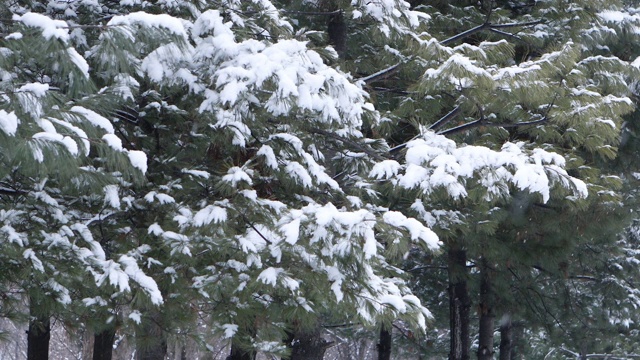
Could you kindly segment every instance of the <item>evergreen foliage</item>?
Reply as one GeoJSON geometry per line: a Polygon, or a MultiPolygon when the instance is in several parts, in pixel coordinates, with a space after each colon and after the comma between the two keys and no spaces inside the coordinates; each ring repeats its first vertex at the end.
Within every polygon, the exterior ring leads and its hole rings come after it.
{"type": "MultiPolygon", "coordinates": [[[[636,350],[623,340],[637,331],[637,226],[624,230],[634,216],[637,142],[634,108],[639,70],[632,45],[637,41],[638,10],[619,1],[485,1],[316,0],[296,1],[93,1],[16,1],[0,5],[0,163],[0,287],[3,291],[0,314],[45,329],[51,316],[93,331],[108,350],[116,332],[135,342],[139,359],[163,357],[169,343],[195,340],[205,349],[212,338],[228,339],[232,358],[250,358],[256,353],[296,358],[313,348],[324,355],[323,326],[346,323],[389,337],[394,326],[417,340],[448,327],[447,290],[460,285],[480,318],[478,358],[492,357],[494,319],[504,315],[528,334],[546,336],[517,351],[538,355],[594,352],[626,354],[636,350]]],[[[439,341],[418,344],[419,350],[443,355],[445,346],[439,341]]]]}

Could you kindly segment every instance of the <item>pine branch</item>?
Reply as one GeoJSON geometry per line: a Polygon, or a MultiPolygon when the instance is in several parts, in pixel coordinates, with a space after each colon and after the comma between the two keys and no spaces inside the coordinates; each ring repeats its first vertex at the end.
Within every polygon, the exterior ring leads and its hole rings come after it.
{"type": "Polygon", "coordinates": [[[365,81],[363,82],[368,83],[376,81],[376,80],[385,78],[393,74],[403,63],[404,62],[398,62],[398,63],[387,68],[370,75],[357,79],[358,80],[365,81]]]}
{"type": "Polygon", "coordinates": [[[526,27],[533,26],[546,23],[546,20],[542,19],[539,20],[521,23],[517,23],[497,24],[492,24],[489,26],[493,29],[507,28],[520,27],[526,27]]]}
{"type": "Polygon", "coordinates": [[[5,187],[0,187],[0,195],[6,195],[13,196],[24,195],[28,194],[28,191],[13,189],[5,187]]]}
{"type": "Polygon", "coordinates": [[[335,139],[340,141],[356,149],[365,153],[375,160],[381,161],[388,160],[388,158],[383,156],[379,153],[374,151],[374,150],[363,145],[357,142],[329,131],[327,131],[320,129],[314,128],[310,130],[311,132],[335,139]]]}
{"type": "Polygon", "coordinates": [[[440,45],[447,45],[456,41],[464,39],[474,34],[486,29],[490,28],[490,24],[489,23],[485,23],[475,27],[458,34],[451,37],[442,41],[440,41],[440,45]]]}
{"type": "Polygon", "coordinates": [[[434,123],[430,126],[429,125],[429,130],[437,131],[438,129],[447,124],[454,119],[460,114],[460,106],[457,106],[440,119],[434,123]]]}
{"type": "Polygon", "coordinates": [[[482,118],[477,120],[476,120],[469,123],[463,124],[456,127],[452,128],[439,132],[437,132],[437,134],[442,135],[446,135],[458,133],[463,131],[469,129],[485,125],[486,124],[482,121],[485,119],[482,118]]]}
{"type": "Polygon", "coordinates": [[[427,269],[433,269],[444,270],[448,270],[448,267],[446,266],[430,265],[427,265],[423,266],[417,267],[407,270],[410,272],[415,272],[427,269]]]}
{"type": "Polygon", "coordinates": [[[504,35],[508,35],[513,36],[517,38],[515,35],[504,32],[497,30],[498,29],[518,27],[526,27],[538,25],[546,22],[543,18],[542,20],[521,23],[495,24],[489,23],[487,18],[487,22],[465,31],[459,34],[453,36],[440,42],[441,45],[447,45],[456,41],[464,39],[474,34],[484,30],[488,30],[500,33],[504,35]]]}
{"type": "MultiPolygon", "coordinates": [[[[542,118],[537,120],[524,122],[512,123],[500,123],[486,122],[484,115],[481,115],[480,119],[452,128],[439,132],[437,133],[440,135],[446,135],[458,133],[469,129],[481,126],[496,127],[518,127],[535,125],[546,122],[550,119],[548,115],[559,95],[556,93],[552,102],[548,105],[544,114],[542,118]]],[[[480,109],[481,113],[482,111],[481,107],[480,109]]]]}

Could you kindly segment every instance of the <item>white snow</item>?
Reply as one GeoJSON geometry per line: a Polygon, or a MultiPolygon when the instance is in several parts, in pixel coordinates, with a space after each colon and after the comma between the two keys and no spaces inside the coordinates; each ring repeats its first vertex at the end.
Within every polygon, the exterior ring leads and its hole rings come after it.
{"type": "Polygon", "coordinates": [[[28,92],[32,94],[37,97],[44,97],[49,89],[49,84],[35,83],[29,83],[22,86],[15,91],[20,92],[28,92]]]}
{"type": "Polygon", "coordinates": [[[84,77],[88,79],[90,75],[89,74],[89,66],[85,58],[80,55],[75,48],[71,47],[67,48],[67,52],[71,60],[76,66],[84,76],[84,77]]]}
{"type": "Polygon", "coordinates": [[[375,164],[373,168],[370,172],[369,176],[373,177],[377,179],[388,179],[393,177],[397,175],[401,167],[401,166],[397,161],[393,160],[385,160],[375,164]]]}
{"type": "Polygon", "coordinates": [[[129,319],[133,320],[136,324],[140,324],[141,322],[141,318],[142,314],[137,310],[133,310],[128,316],[129,319]]]}
{"type": "Polygon", "coordinates": [[[300,234],[300,218],[296,218],[289,222],[284,224],[280,226],[280,229],[284,235],[286,242],[293,245],[298,241],[300,234]]]}
{"type": "Polygon", "coordinates": [[[141,151],[137,150],[128,150],[127,154],[132,165],[133,166],[138,169],[144,174],[147,170],[147,157],[145,153],[141,151]]]}
{"type": "Polygon", "coordinates": [[[540,194],[546,203],[550,196],[550,188],[556,181],[566,187],[568,180],[577,184],[573,189],[578,197],[588,196],[579,180],[569,176],[563,168],[565,161],[560,155],[548,152],[542,149],[524,150],[524,143],[505,143],[500,151],[495,151],[485,147],[475,146],[462,146],[458,148],[454,142],[442,136],[430,132],[423,134],[423,138],[414,140],[408,143],[405,158],[404,172],[393,179],[403,188],[420,188],[427,195],[439,188],[445,189],[453,199],[467,196],[465,184],[466,179],[477,177],[478,181],[487,191],[487,200],[508,195],[508,185],[512,184],[523,190],[540,194]]]}
{"type": "Polygon", "coordinates": [[[270,267],[264,270],[258,275],[257,280],[275,287],[279,275],[285,271],[281,268],[276,268],[270,267]]]}
{"type": "Polygon", "coordinates": [[[210,177],[210,173],[206,171],[200,170],[186,169],[182,169],[181,172],[184,173],[192,175],[196,177],[207,179],[210,177]]]}
{"type": "Polygon", "coordinates": [[[120,138],[113,134],[110,133],[103,135],[102,139],[106,142],[108,146],[117,151],[124,151],[123,147],[122,146],[122,142],[120,138]]]}
{"type": "Polygon", "coordinates": [[[199,227],[203,226],[208,225],[213,222],[214,223],[219,224],[227,221],[227,210],[222,207],[212,205],[208,205],[208,206],[202,209],[195,214],[193,218],[193,222],[194,226],[199,227]]]}
{"type": "Polygon", "coordinates": [[[154,305],[161,305],[163,302],[163,298],[161,292],[160,292],[156,283],[152,278],[148,276],[139,268],[137,263],[134,258],[123,254],[118,261],[124,268],[124,272],[130,279],[138,284],[147,294],[154,305]]]}
{"type": "Polygon", "coordinates": [[[0,129],[8,135],[13,136],[16,134],[17,128],[20,122],[19,120],[13,111],[8,113],[4,110],[0,110],[0,129]]]}
{"type": "Polygon", "coordinates": [[[105,199],[105,203],[111,207],[116,209],[120,208],[121,203],[120,202],[119,191],[119,187],[116,185],[108,185],[104,187],[105,199]]]}
{"type": "Polygon", "coordinates": [[[115,16],[108,22],[107,26],[131,26],[135,25],[139,26],[148,27],[163,28],[175,34],[186,38],[187,34],[183,22],[179,19],[166,14],[151,14],[143,12],[136,12],[124,15],[115,16]]]}
{"type": "Polygon", "coordinates": [[[237,333],[239,326],[235,324],[224,324],[221,326],[224,331],[223,339],[224,338],[226,339],[231,338],[237,333]]]}
{"type": "Polygon", "coordinates": [[[14,14],[12,19],[15,21],[19,21],[28,26],[40,28],[42,31],[42,35],[47,39],[55,38],[67,42],[69,35],[67,29],[64,29],[69,25],[64,21],[58,20],[54,20],[42,14],[29,12],[21,16],[14,14]]]}
{"type": "Polygon", "coordinates": [[[237,187],[238,182],[245,182],[250,185],[254,184],[251,178],[253,171],[249,169],[245,169],[235,166],[228,169],[226,176],[225,174],[222,178],[222,181],[229,182],[233,187],[237,187]]]}
{"type": "Polygon", "coordinates": [[[99,127],[107,131],[107,133],[113,134],[114,130],[113,126],[109,120],[100,115],[93,111],[80,106],[75,106],[70,109],[71,111],[81,115],[88,121],[95,126],[99,127]]]}
{"type": "Polygon", "coordinates": [[[412,240],[422,240],[428,248],[433,251],[439,249],[442,244],[436,234],[417,220],[413,218],[408,218],[400,212],[394,211],[391,211],[384,213],[383,218],[385,222],[391,225],[404,228],[408,230],[412,240]]]}

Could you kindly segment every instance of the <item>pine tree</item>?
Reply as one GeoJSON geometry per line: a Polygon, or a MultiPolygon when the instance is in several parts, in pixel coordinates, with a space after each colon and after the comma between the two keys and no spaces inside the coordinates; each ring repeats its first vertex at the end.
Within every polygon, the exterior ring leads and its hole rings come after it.
{"type": "MultiPolygon", "coordinates": [[[[622,115],[630,111],[633,105],[627,96],[629,80],[634,72],[625,59],[601,55],[603,41],[609,32],[595,12],[605,9],[616,9],[617,4],[582,3],[565,12],[554,3],[514,3],[510,2],[484,3],[477,6],[462,2],[426,4],[412,1],[414,9],[430,15],[430,19],[420,27],[367,38],[361,58],[348,51],[346,66],[355,73],[372,75],[363,77],[371,90],[379,110],[389,109],[382,130],[387,132],[395,154],[406,146],[406,141],[418,136],[425,127],[463,142],[497,148],[508,140],[519,140],[564,154],[571,174],[585,180],[592,194],[588,202],[578,201],[562,191],[550,195],[552,212],[534,204],[541,199],[513,192],[500,201],[501,209],[488,214],[489,204],[465,204],[430,201],[424,204],[424,222],[442,226],[440,234],[452,257],[461,269],[451,278],[465,294],[466,265],[468,259],[478,264],[491,260],[485,269],[497,275],[492,263],[500,264],[507,275],[513,261],[523,261],[528,271],[537,271],[527,259],[512,259],[513,253],[508,245],[519,246],[513,237],[499,240],[500,227],[515,228],[514,233],[533,234],[533,229],[543,227],[550,241],[531,250],[542,258],[556,247],[552,244],[556,239],[566,246],[546,263],[558,274],[562,273],[562,263],[571,259],[576,244],[593,242],[594,233],[578,238],[568,233],[559,234],[556,219],[566,212],[579,218],[589,216],[592,222],[602,218],[599,208],[620,199],[618,177],[603,175],[597,168],[613,157],[622,115]],[[515,211],[518,217],[533,212],[538,220],[529,224],[521,218],[514,223],[507,215],[515,211]],[[442,219],[445,214],[453,215],[449,220],[442,219]],[[566,30],[556,31],[561,25],[566,30]]],[[[403,204],[394,193],[391,208],[410,210],[411,200],[403,204]]],[[[476,189],[471,185],[469,193],[480,198],[476,189]]],[[[462,313],[470,311],[468,304],[459,309],[462,313]]],[[[563,217],[562,222],[569,223],[573,217],[563,217]]],[[[483,173],[479,178],[489,181],[490,177],[483,173]]],[[[514,281],[508,275],[502,281],[514,281]]],[[[487,307],[487,315],[495,310],[487,307]]],[[[485,333],[491,335],[493,325],[485,333]]],[[[530,235],[520,235],[524,240],[530,235]]]]}
{"type": "MultiPolygon", "coordinates": [[[[108,204],[113,215],[101,223],[110,231],[103,244],[126,272],[145,270],[136,280],[151,298],[141,297],[116,283],[117,301],[127,301],[128,317],[113,313],[114,305],[104,301],[89,301],[94,314],[111,314],[102,319],[103,323],[121,318],[123,328],[135,327],[141,354],[155,346],[144,339],[166,342],[180,330],[190,327],[198,313],[209,315],[212,333],[232,340],[233,350],[286,354],[286,333],[303,334],[314,329],[325,313],[336,319],[356,319],[373,326],[379,318],[403,317],[419,332],[428,314],[408,289],[400,270],[389,264],[385,257],[415,244],[434,251],[438,247],[435,235],[420,224],[378,206],[365,176],[373,163],[364,157],[386,147],[383,141],[366,139],[362,133],[363,123],[377,122],[378,114],[367,101],[365,92],[347,75],[326,65],[322,59],[335,60],[335,52],[323,48],[311,49],[303,40],[307,34],[293,31],[293,26],[268,2],[226,2],[223,7],[216,4],[184,4],[185,8],[161,4],[142,13],[120,7],[91,44],[88,58],[99,83],[122,97],[113,111],[118,120],[115,126],[125,148],[146,152],[149,162],[144,185],[121,183],[108,204]],[[147,337],[153,324],[162,324],[161,333],[147,337]],[[387,255],[379,241],[390,244],[387,255]],[[163,302],[158,313],[151,304],[163,302]]],[[[109,276],[120,276],[122,268],[112,267],[109,276]]],[[[204,339],[212,334],[190,334],[204,339]]]]}
{"type": "Polygon", "coordinates": [[[0,9],[3,19],[11,19],[3,23],[2,55],[0,65],[3,74],[2,89],[3,98],[0,113],[2,204],[2,286],[10,296],[3,298],[3,309],[15,309],[16,320],[28,320],[28,359],[47,359],[51,317],[71,317],[69,306],[73,300],[71,296],[82,279],[96,280],[104,275],[104,252],[87,228],[104,198],[103,191],[119,181],[137,181],[146,166],[144,153],[113,148],[114,131],[110,122],[97,113],[112,102],[110,96],[99,96],[88,72],[88,63],[78,52],[66,23],[13,5],[4,4],[0,9]],[[18,304],[23,301],[29,302],[28,313],[21,312],[18,304]]]}

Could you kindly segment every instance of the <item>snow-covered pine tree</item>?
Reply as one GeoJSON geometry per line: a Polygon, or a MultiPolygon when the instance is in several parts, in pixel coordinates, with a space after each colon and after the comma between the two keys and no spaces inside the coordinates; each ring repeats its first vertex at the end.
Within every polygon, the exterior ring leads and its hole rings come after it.
{"type": "MultiPolygon", "coordinates": [[[[557,256],[549,259],[549,266],[559,271],[561,261],[571,258],[575,243],[590,243],[593,232],[579,240],[552,220],[557,219],[566,224],[575,215],[586,223],[600,221],[604,208],[620,199],[618,177],[604,175],[598,168],[613,157],[621,123],[621,116],[631,110],[632,104],[627,97],[629,80],[634,71],[626,61],[630,59],[610,57],[602,41],[611,34],[596,11],[617,10],[617,3],[579,2],[567,9],[557,2],[484,2],[477,6],[464,1],[440,3],[412,1],[411,5],[416,12],[408,12],[406,3],[389,1],[395,8],[394,16],[388,16],[396,26],[371,26],[361,23],[358,10],[348,4],[317,1],[315,11],[340,12],[347,31],[340,65],[363,79],[383,119],[381,130],[396,147],[390,153],[397,154],[423,127],[451,136],[462,142],[499,148],[506,140],[520,140],[563,154],[572,175],[585,179],[593,196],[586,202],[564,197],[569,194],[561,191],[551,197],[552,216],[540,206],[530,206],[541,199],[516,193],[503,199],[502,210],[488,213],[488,204],[477,203],[471,207],[449,201],[425,203],[428,216],[425,222],[437,219],[447,247],[460,241],[460,249],[449,254],[465,255],[470,245],[474,260],[489,256],[504,265],[506,257],[512,256],[506,246],[482,240],[497,231],[500,224],[512,229],[509,211],[519,208],[522,214],[537,212],[529,230],[545,226],[549,242],[524,256],[544,256],[559,238],[564,246],[557,256]],[[393,22],[403,17],[408,20],[431,18],[425,22],[393,22]],[[471,239],[469,233],[479,234],[478,239],[471,239]],[[416,87],[415,78],[422,79],[416,87]],[[563,218],[565,211],[572,215],[563,218]]],[[[326,22],[310,16],[298,16],[297,21],[317,30],[327,29],[327,41],[334,43],[331,33],[332,21],[326,22]]],[[[394,194],[391,208],[408,210],[414,196],[403,199],[394,194]]],[[[466,270],[466,256],[455,256],[463,274],[466,270]]],[[[481,199],[483,192],[470,187],[469,198],[481,199]]],[[[514,225],[521,230],[528,226],[526,222],[514,225]]]]}
{"type": "MultiPolygon", "coordinates": [[[[505,271],[519,261],[531,265],[526,257],[539,255],[535,262],[558,270],[564,261],[570,261],[576,243],[593,241],[589,234],[580,238],[563,228],[558,228],[554,219],[568,222],[571,216],[561,217],[566,213],[596,221],[602,212],[594,210],[620,199],[618,177],[604,176],[598,169],[597,158],[610,159],[614,156],[618,133],[623,115],[631,110],[632,104],[627,96],[629,79],[634,70],[628,64],[615,57],[601,55],[595,51],[604,31],[597,21],[595,9],[604,9],[603,5],[575,4],[566,12],[551,2],[531,4],[524,9],[514,9],[524,4],[487,2],[476,6],[448,2],[444,4],[415,4],[417,10],[426,11],[432,18],[428,32],[415,37],[419,45],[406,52],[406,59],[418,59],[417,64],[427,68],[414,95],[403,99],[397,119],[389,124],[404,122],[417,128],[422,126],[457,139],[462,142],[496,147],[506,140],[523,140],[564,155],[571,173],[586,181],[592,195],[588,202],[577,202],[561,192],[546,208],[532,205],[537,201],[529,196],[506,197],[501,209],[487,217],[486,206],[467,207],[456,204],[444,205],[444,210],[461,210],[466,219],[462,226],[446,227],[445,232],[453,235],[456,240],[445,240],[445,247],[460,255],[457,262],[464,275],[468,258],[490,272],[497,272],[501,266],[505,271]],[[543,241],[518,260],[510,249],[493,233],[505,224],[510,224],[516,209],[536,221],[520,221],[514,231],[531,244],[531,235],[542,226],[547,237],[532,237],[543,241]],[[556,257],[545,257],[545,247],[559,246],[556,257]],[[566,31],[559,31],[555,27],[569,25],[566,31]],[[461,26],[452,27],[451,22],[461,26]]],[[[479,298],[481,324],[489,324],[481,330],[479,355],[491,356],[493,345],[492,309],[485,304],[499,300],[494,297],[490,301],[479,298]]],[[[464,352],[454,355],[454,349],[468,349],[468,345],[459,346],[452,340],[451,358],[464,358],[470,356],[464,352]]],[[[407,139],[416,134],[392,127],[395,137],[407,139]]],[[[459,333],[453,328],[453,339],[466,338],[463,330],[459,333]]],[[[510,238],[505,242],[519,247],[517,239],[510,238]]],[[[455,281],[464,293],[466,286],[455,281]]],[[[468,307],[459,311],[468,313],[468,307]]],[[[459,220],[460,213],[453,212],[459,220]]]]}
{"type": "Polygon", "coordinates": [[[70,308],[75,292],[84,281],[98,282],[105,274],[105,252],[93,237],[89,227],[100,219],[100,210],[108,189],[121,181],[138,181],[147,166],[144,153],[114,147],[114,129],[111,123],[98,113],[111,105],[111,97],[97,92],[88,71],[90,67],[77,50],[67,23],[54,20],[45,15],[30,12],[16,4],[0,5],[3,32],[0,61],[2,99],[0,113],[0,175],[2,259],[3,315],[29,324],[27,359],[47,359],[51,316],[65,321],[73,318],[70,308]]]}
{"type": "MultiPolygon", "coordinates": [[[[279,354],[293,351],[282,341],[292,336],[296,340],[318,328],[321,318],[374,324],[381,319],[403,318],[416,330],[424,329],[427,312],[409,290],[401,272],[385,258],[417,245],[431,251],[439,248],[436,235],[416,221],[375,205],[375,195],[365,177],[384,142],[365,138],[362,126],[379,120],[363,89],[349,76],[325,64],[336,59],[335,51],[322,47],[311,49],[305,31],[298,31],[274,5],[266,1],[230,1],[219,3],[128,3],[112,10],[98,29],[86,28],[87,57],[97,84],[122,97],[112,109],[123,148],[146,152],[149,159],[145,185],[121,184],[109,202],[111,217],[103,222],[112,234],[105,240],[111,256],[152,277],[137,279],[153,288],[156,284],[163,295],[160,311],[151,306],[160,298],[133,295],[127,304],[130,314],[119,317],[124,332],[134,324],[139,358],[162,356],[162,351],[151,353],[186,334],[205,342],[213,334],[232,341],[232,355],[260,352],[279,354]],[[200,315],[205,313],[212,332],[198,335],[188,329],[200,315]],[[380,243],[392,244],[394,251],[387,253],[380,243]]],[[[104,314],[103,323],[112,322],[114,307],[101,296],[86,302],[95,314],[104,314]]],[[[117,298],[128,299],[128,294],[116,286],[117,298]]]]}

